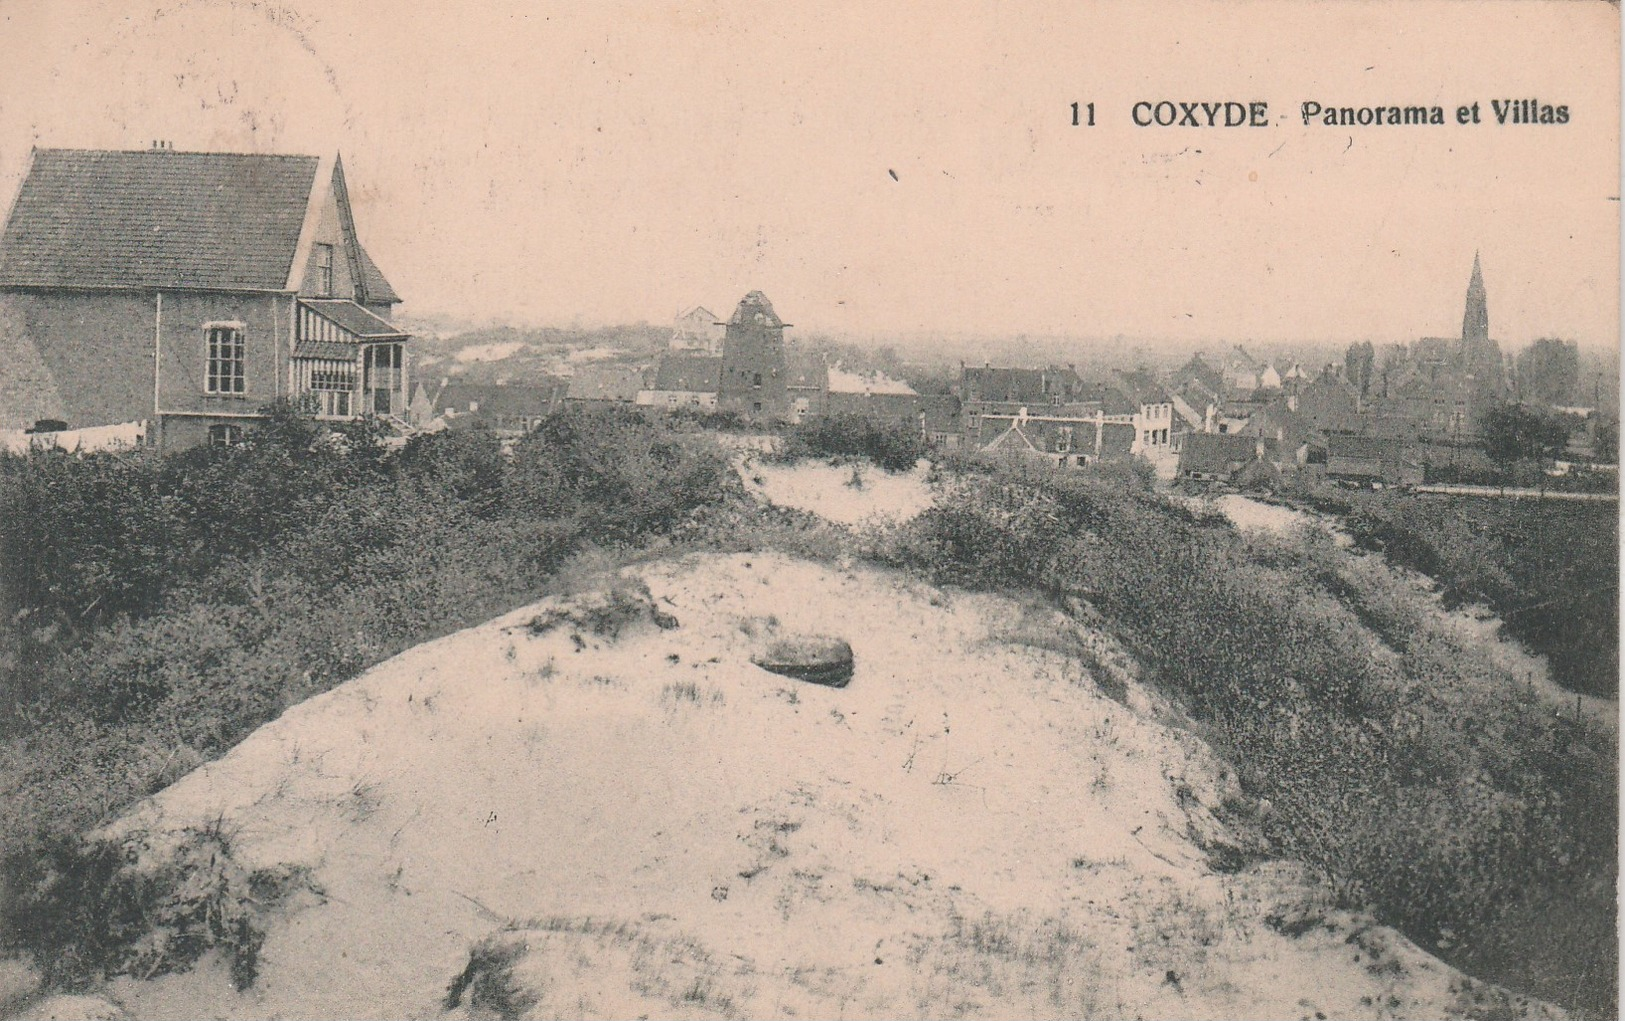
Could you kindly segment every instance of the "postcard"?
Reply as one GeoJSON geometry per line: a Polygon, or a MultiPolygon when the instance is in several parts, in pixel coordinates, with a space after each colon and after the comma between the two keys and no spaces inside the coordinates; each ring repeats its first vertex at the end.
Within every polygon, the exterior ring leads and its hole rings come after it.
{"type": "Polygon", "coordinates": [[[0,1018],[1617,1018],[1621,17],[1618,4],[1459,0],[818,3],[665,2],[440,4],[375,0],[4,0],[0,16],[0,1018]]]}

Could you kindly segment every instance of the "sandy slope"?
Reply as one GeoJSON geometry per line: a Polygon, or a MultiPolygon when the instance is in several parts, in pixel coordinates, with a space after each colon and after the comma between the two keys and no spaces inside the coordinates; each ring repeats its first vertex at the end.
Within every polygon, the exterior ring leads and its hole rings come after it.
{"type": "Polygon", "coordinates": [[[1224,840],[1211,810],[1232,792],[1228,770],[1120,669],[1096,666],[1102,685],[1073,658],[1038,646],[1091,647],[1096,662],[1114,661],[1112,646],[1046,611],[995,598],[936,591],[876,570],[843,571],[778,557],[708,556],[640,568],[656,606],[680,623],[669,630],[641,620],[612,640],[566,623],[538,636],[525,627],[549,602],[407,652],[262,728],[230,754],[157,795],[120,824],[159,832],[224,816],[246,865],[307,865],[317,886],[277,912],[256,985],[238,995],[218,962],[152,981],[119,980],[109,992],[136,1017],[439,1017],[448,984],[467,964],[471,944],[513,924],[516,987],[536,997],[533,1016],[786,1016],[1441,1017],[1462,1011],[1460,977],[1391,934],[1333,913],[1293,939],[1264,918],[1320,919],[1291,869],[1277,865],[1218,875],[1199,846],[1224,840]],[[850,639],[858,667],[850,687],[838,691],[779,678],[749,664],[749,652],[768,633],[835,633],[850,639]]]}
{"type": "MultiPolygon", "coordinates": [[[[933,589],[877,569],[846,570],[775,556],[709,555],[645,565],[606,585],[631,594],[637,619],[614,636],[591,629],[603,594],[548,601],[412,650],[263,727],[231,753],[142,804],[113,829],[161,835],[221,818],[244,865],[308,867],[311,883],[272,914],[256,984],[237,994],[221,961],[150,981],[118,980],[106,992],[135,1017],[487,1017],[494,987],[532,1017],[1450,1017],[1509,1004],[1504,994],[1465,979],[1389,931],[1329,908],[1294,866],[1271,862],[1226,874],[1213,867],[1247,839],[1232,774],[1136,676],[1115,643],[1035,604],[933,589]],[[777,677],[750,664],[750,653],[774,634],[835,634],[850,640],[857,666],[849,688],[835,690],[777,677]],[[445,1006],[447,991],[480,943],[511,970],[445,1006]]],[[[851,468],[745,466],[757,496],[851,521],[906,518],[931,502],[924,478],[865,472],[863,488],[847,487],[851,468]]],[[[1546,1009],[1518,1001],[1505,1016],[1546,1009]]]]}
{"type": "Polygon", "coordinates": [[[932,506],[934,494],[925,480],[927,468],[923,463],[908,473],[887,473],[867,464],[840,465],[816,460],[786,466],[748,456],[737,464],[747,489],[759,499],[779,505],[808,511],[833,522],[849,525],[906,521],[932,506]]]}

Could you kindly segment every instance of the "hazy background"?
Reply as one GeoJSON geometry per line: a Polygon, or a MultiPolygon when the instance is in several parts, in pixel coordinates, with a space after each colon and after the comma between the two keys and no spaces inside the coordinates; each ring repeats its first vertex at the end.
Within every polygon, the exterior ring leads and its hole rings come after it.
{"type": "Polygon", "coordinates": [[[0,2],[0,195],[10,200],[32,146],[139,148],[164,138],[180,149],[343,153],[362,237],[415,315],[534,326],[663,321],[696,302],[724,315],[744,291],[759,287],[801,329],[886,340],[1023,334],[1135,339],[1146,347],[1229,341],[1397,341],[1458,333],[1471,257],[1481,249],[1494,335],[1509,349],[1549,334],[1605,349],[1619,342],[1619,11],[1610,5],[1553,3],[1145,4],[1030,4],[1019,13],[991,4],[803,4],[796,10],[739,4],[437,6],[380,2],[0,2]],[[1133,128],[1132,102],[1161,99],[1267,101],[1276,127],[1225,131],[1133,128]],[[1330,105],[1441,104],[1450,127],[1302,128],[1297,105],[1308,98],[1330,105]],[[1453,126],[1457,104],[1530,97],[1571,108],[1567,126],[1453,126]],[[1070,127],[1070,102],[1095,102],[1097,127],[1070,127]]]}

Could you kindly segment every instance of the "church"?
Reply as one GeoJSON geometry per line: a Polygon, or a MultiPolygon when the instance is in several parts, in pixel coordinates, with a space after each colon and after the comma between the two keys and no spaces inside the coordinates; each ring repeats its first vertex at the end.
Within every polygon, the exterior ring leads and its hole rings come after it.
{"type": "Polygon", "coordinates": [[[1490,335],[1487,296],[1479,254],[1475,254],[1466,296],[1460,337],[1424,337],[1411,345],[1404,360],[1386,370],[1379,382],[1379,391],[1371,403],[1369,420],[1376,433],[1402,439],[1459,443],[1473,441],[1478,436],[1478,422],[1484,410],[1503,401],[1507,392],[1505,368],[1499,345],[1490,335]]]}

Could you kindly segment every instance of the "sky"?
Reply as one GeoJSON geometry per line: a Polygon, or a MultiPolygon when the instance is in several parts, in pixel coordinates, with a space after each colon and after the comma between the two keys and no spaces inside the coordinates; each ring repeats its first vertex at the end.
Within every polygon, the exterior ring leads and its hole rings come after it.
{"type": "Polygon", "coordinates": [[[1619,344],[1620,11],[1606,3],[1413,1],[1195,3],[902,3],[436,4],[405,2],[0,0],[0,197],[14,194],[31,147],[142,148],[160,138],[183,150],[342,153],[360,236],[415,315],[530,326],[663,322],[695,303],[725,315],[746,291],[759,288],[800,329],[857,337],[1024,334],[1156,342],[1405,340],[1459,334],[1470,263],[1481,253],[1493,335],[1513,347],[1550,335],[1605,349],[1619,344]],[[1136,127],[1131,113],[1138,101],[1268,102],[1268,128],[1136,127]],[[1301,105],[1441,105],[1446,126],[1304,126],[1301,105]],[[1495,126],[1489,100],[1513,97],[1569,107],[1566,125],[1495,126]],[[1484,124],[1456,125],[1456,107],[1476,101],[1484,124]],[[1071,103],[1094,104],[1095,126],[1073,126],[1071,103]]]}

